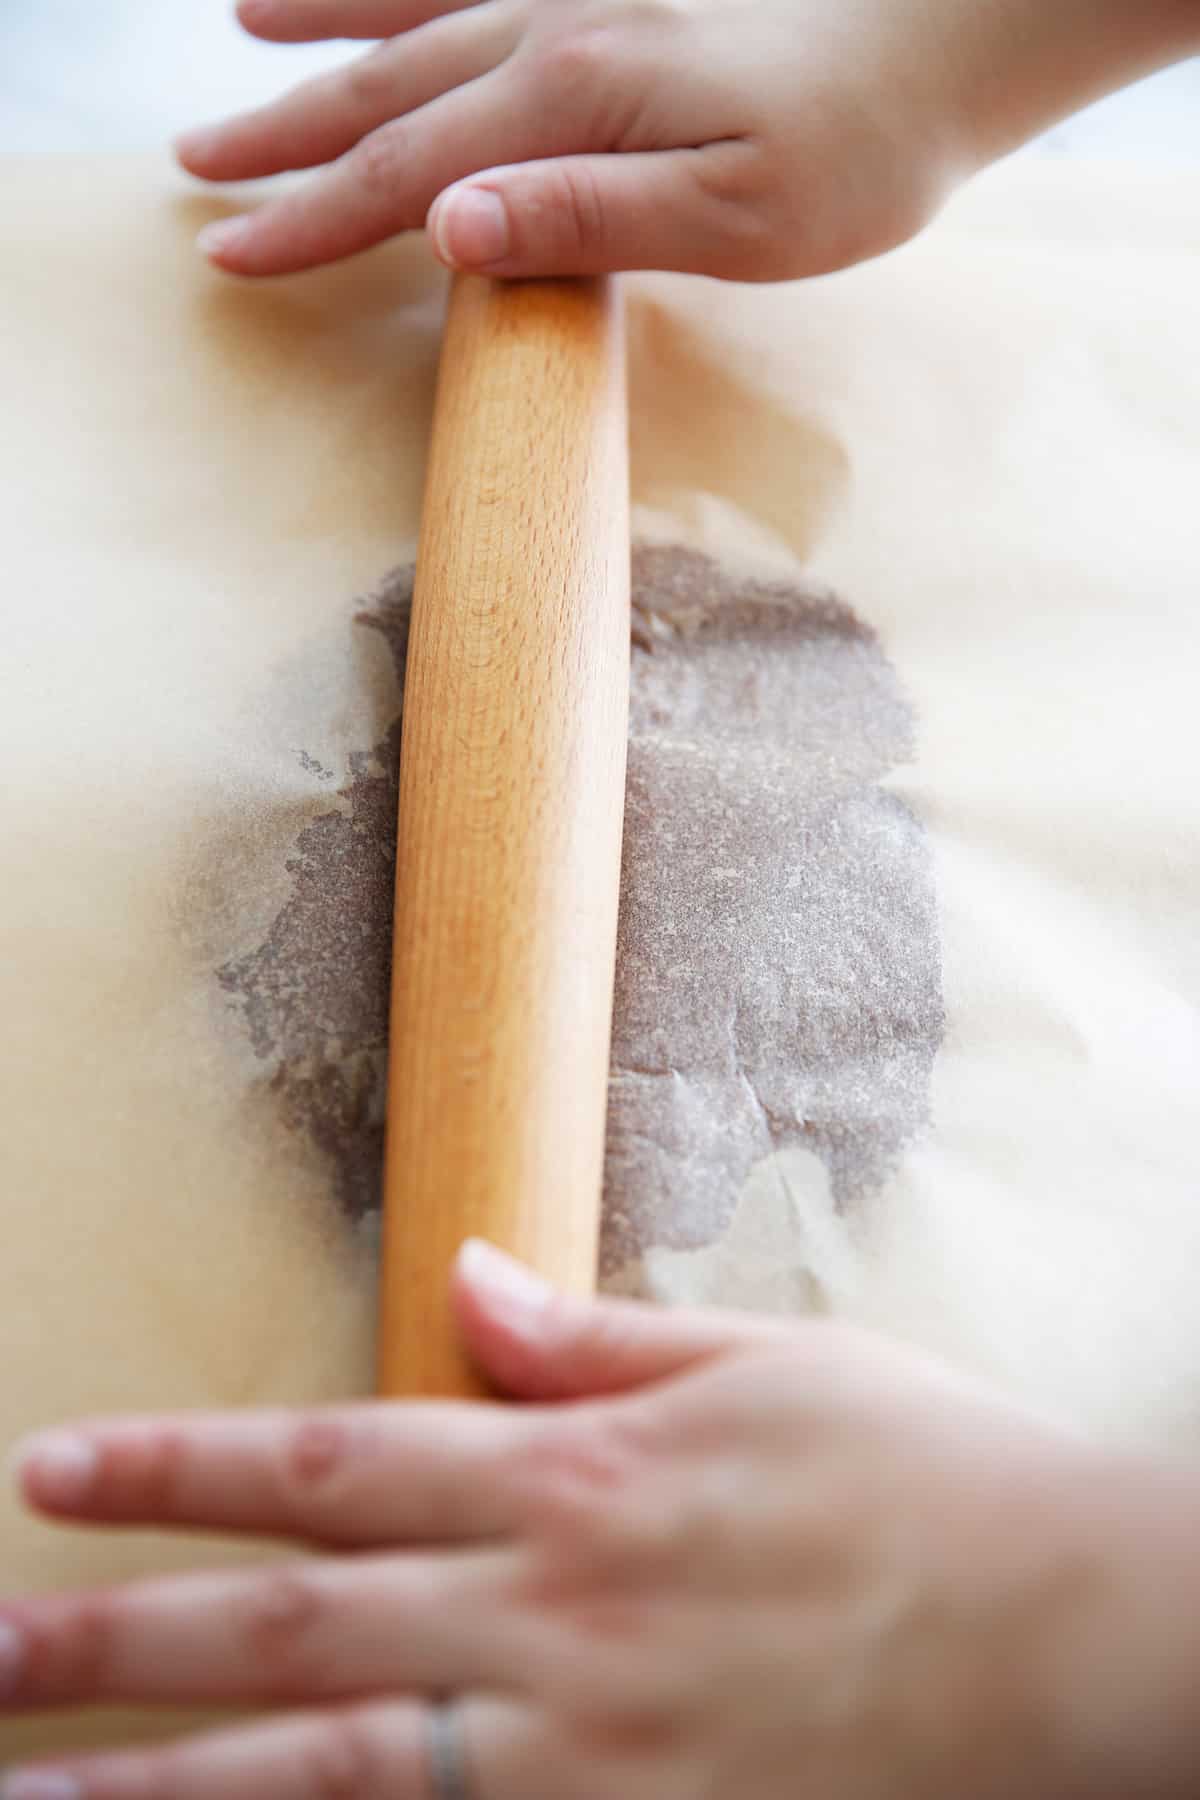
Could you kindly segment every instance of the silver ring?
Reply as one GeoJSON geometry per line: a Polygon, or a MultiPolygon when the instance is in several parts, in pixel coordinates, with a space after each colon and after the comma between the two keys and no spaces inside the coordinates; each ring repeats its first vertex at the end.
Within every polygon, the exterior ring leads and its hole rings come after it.
{"type": "Polygon", "coordinates": [[[468,1773],[458,1711],[454,1705],[447,1703],[430,1709],[428,1716],[428,1761],[433,1793],[437,1800],[474,1800],[468,1773]]]}

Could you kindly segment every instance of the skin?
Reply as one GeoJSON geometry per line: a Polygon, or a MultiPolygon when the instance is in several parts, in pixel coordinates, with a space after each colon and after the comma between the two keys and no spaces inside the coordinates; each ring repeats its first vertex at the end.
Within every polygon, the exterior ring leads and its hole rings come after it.
{"type": "Polygon", "coordinates": [[[206,180],[228,182],[320,167],[315,180],[205,234],[204,248],[225,270],[267,277],[328,262],[427,222],[435,250],[449,265],[514,276],[660,267],[754,282],[820,274],[887,251],[918,232],[959,180],[1087,101],[1191,50],[1200,39],[1198,0],[702,0],[241,0],[240,19],[257,36],[281,42],[343,37],[381,40],[367,57],[297,89],[270,107],[187,136],[178,145],[184,166],[206,180]]]}
{"type": "Polygon", "coordinates": [[[29,1503],[65,1520],[248,1532],[292,1543],[297,1559],[246,1572],[147,1580],[108,1592],[26,1599],[0,1608],[19,1654],[8,1663],[7,1704],[20,1708],[115,1702],[239,1702],[278,1713],[274,1719],[162,1749],[78,1759],[9,1778],[4,1800],[315,1800],[429,1800],[424,1708],[441,1694],[456,1695],[478,1800],[808,1800],[962,1800],[1109,1800],[1196,1793],[1200,1745],[1190,1690],[1197,1649],[1196,1482],[1053,1435],[938,1365],[830,1323],[787,1325],[560,1299],[494,1250],[470,1245],[455,1275],[460,1326],[484,1369],[523,1406],[364,1405],[333,1412],[103,1421],[28,1444],[18,1474],[29,1503]]]}
{"type": "MultiPolygon", "coordinates": [[[[2,1800],[211,1800],[429,1800],[425,1715],[432,1700],[455,1695],[478,1800],[895,1800],[1123,1800],[1200,1792],[1200,1732],[1190,1688],[1200,1652],[1200,1482],[1188,1473],[1109,1455],[1046,1430],[936,1365],[831,1323],[780,1325],[559,1298],[479,1244],[460,1259],[455,1292],[462,1332],[484,1370],[520,1407],[364,1406],[331,1412],[98,1421],[26,1445],[17,1475],[29,1505],[67,1521],[256,1533],[296,1552],[262,1569],[0,1604],[0,1707],[224,1701],[274,1713],[273,1719],[161,1749],[79,1759],[9,1774],[2,1800]]],[[[1197,47],[1200,10],[1189,0],[492,0],[458,8],[431,0],[242,0],[246,28],[277,42],[340,36],[383,40],[368,60],[180,145],[188,169],[220,182],[319,168],[323,173],[204,240],[222,268],[258,277],[319,265],[426,222],[444,261],[516,276],[658,266],[752,281],[816,274],[885,251],[918,231],[956,182],[1084,102],[1197,47]]]]}

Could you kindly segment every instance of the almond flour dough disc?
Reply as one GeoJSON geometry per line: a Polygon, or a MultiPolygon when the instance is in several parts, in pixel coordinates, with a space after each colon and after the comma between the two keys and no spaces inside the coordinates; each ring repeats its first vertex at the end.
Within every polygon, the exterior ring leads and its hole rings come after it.
{"type": "MultiPolygon", "coordinates": [[[[734,576],[717,560],[681,546],[635,548],[631,734],[601,1273],[626,1280],[652,1247],[698,1248],[725,1233],[750,1169],[779,1149],[803,1145],[826,1165],[836,1206],[851,1211],[879,1187],[902,1147],[928,1123],[931,1070],[944,1025],[931,861],[918,816],[883,783],[914,752],[913,718],[875,634],[841,602],[810,583],[734,576]]],[[[285,853],[288,897],[257,945],[215,971],[264,1072],[280,1122],[325,1156],[336,1201],[353,1222],[377,1210],[382,1168],[389,962],[400,714],[376,743],[351,755],[345,784],[302,748],[300,764],[327,786],[326,806],[285,853]]],[[[402,692],[413,572],[400,569],[354,614],[354,626],[383,636],[402,692]]]]}

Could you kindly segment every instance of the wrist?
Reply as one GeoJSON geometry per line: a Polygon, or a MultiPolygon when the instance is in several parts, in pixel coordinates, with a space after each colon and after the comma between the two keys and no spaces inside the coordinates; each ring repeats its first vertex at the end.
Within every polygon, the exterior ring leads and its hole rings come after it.
{"type": "Polygon", "coordinates": [[[977,0],[964,10],[960,29],[947,48],[956,81],[957,122],[966,157],[978,167],[997,159],[1089,104],[1200,49],[1200,0],[977,0]]]}

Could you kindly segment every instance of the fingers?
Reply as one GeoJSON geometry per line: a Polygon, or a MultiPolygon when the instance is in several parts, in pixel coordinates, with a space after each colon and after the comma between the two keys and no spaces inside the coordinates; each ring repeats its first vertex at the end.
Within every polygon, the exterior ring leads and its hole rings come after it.
{"type": "Polygon", "coordinates": [[[437,255],[448,265],[508,277],[581,275],[628,269],[667,269],[751,278],[773,266],[783,247],[771,245],[754,207],[738,198],[739,176],[753,154],[749,145],[730,141],[695,150],[577,156],[494,169],[460,183],[435,201],[428,222],[437,255]]]}
{"type": "Polygon", "coordinates": [[[244,28],[255,36],[278,43],[296,43],[332,39],[367,39],[391,37],[446,14],[475,5],[477,0],[240,0],[236,11],[244,28]]]}
{"type": "MultiPolygon", "coordinates": [[[[202,1735],[164,1749],[80,1758],[12,1773],[0,1788],[0,1800],[145,1800],[168,1794],[174,1800],[309,1800],[321,1795],[353,1796],[355,1800],[428,1800],[430,1790],[428,1710],[411,1702],[375,1704],[288,1717],[263,1724],[202,1735]]],[[[533,1715],[512,1702],[476,1699],[456,1709],[456,1719],[473,1772],[478,1771],[472,1792],[487,1800],[531,1800],[535,1791],[527,1775],[538,1760],[538,1732],[533,1715]]]]}
{"type": "MultiPolygon", "coordinates": [[[[206,180],[241,180],[331,163],[320,179],[249,214],[211,226],[201,235],[200,246],[222,269],[257,278],[295,272],[353,255],[395,234],[428,224],[439,257],[450,266],[510,277],[592,274],[621,269],[660,268],[745,279],[773,279],[789,271],[795,252],[782,230],[771,231],[762,200],[761,152],[752,140],[727,136],[691,147],[625,150],[614,127],[613,75],[568,39],[525,55],[517,9],[492,3],[437,17],[420,30],[419,4],[401,7],[406,34],[347,69],[307,84],[274,105],[179,140],[183,164],[206,180]]],[[[617,83],[620,110],[628,114],[648,73],[636,57],[617,83]]],[[[332,20],[334,8],[291,0],[288,17],[332,20]]]]}
{"type": "Polygon", "coordinates": [[[208,1531],[263,1534],[360,1548],[484,1539],[506,1534],[514,1522],[507,1475],[546,1428],[536,1415],[480,1405],[366,1405],[301,1414],[270,1412],[103,1422],[33,1439],[17,1453],[17,1478],[28,1502],[45,1512],[102,1523],[192,1527],[208,1531]]]}
{"type": "Polygon", "coordinates": [[[278,101],[220,124],[185,133],[175,144],[181,162],[193,174],[211,181],[240,181],[320,166],[346,153],[371,132],[495,68],[513,48],[516,32],[510,16],[488,9],[482,14],[459,14],[377,50],[343,68],[300,85],[278,101]]]}
{"type": "Polygon", "coordinates": [[[234,1572],[148,1580],[105,1592],[21,1601],[0,1611],[4,1705],[27,1709],[114,1703],[196,1705],[223,1704],[280,1705],[394,1694],[427,1694],[520,1684],[538,1627],[515,1611],[514,1553],[494,1551],[436,1557],[363,1558],[283,1565],[247,1574],[234,1572]]]}
{"type": "Polygon", "coordinates": [[[556,1294],[533,1274],[492,1247],[474,1240],[463,1248],[455,1272],[454,1300],[459,1324],[467,1344],[484,1372],[503,1390],[528,1400],[555,1401],[618,1393],[659,1381],[733,1351],[787,1340],[789,1328],[784,1324],[723,1313],[669,1312],[635,1302],[611,1299],[580,1301],[556,1294]]]}
{"type": "Polygon", "coordinates": [[[531,111],[509,104],[511,93],[502,71],[494,71],[379,129],[318,179],[249,215],[211,228],[201,237],[202,248],[223,268],[244,276],[259,277],[294,272],[352,255],[398,232],[421,227],[434,197],[446,186],[490,160],[494,148],[501,156],[532,154],[540,124],[531,111]]]}

